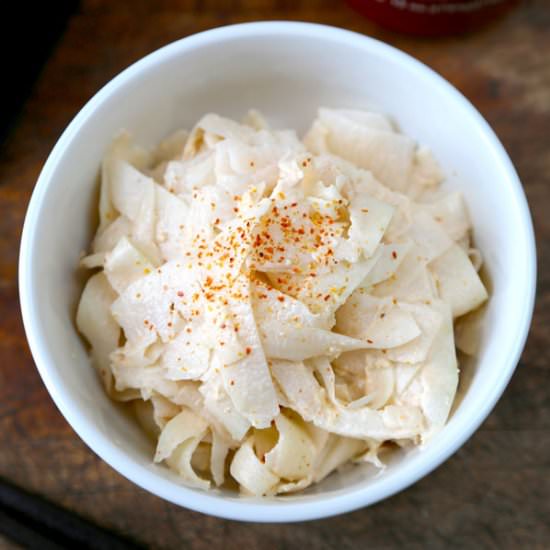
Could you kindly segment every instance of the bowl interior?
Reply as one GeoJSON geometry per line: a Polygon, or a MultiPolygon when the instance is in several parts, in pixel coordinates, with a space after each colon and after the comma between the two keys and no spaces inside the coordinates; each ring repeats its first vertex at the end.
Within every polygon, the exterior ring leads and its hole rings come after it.
{"type": "Polygon", "coordinates": [[[78,116],[61,139],[45,167],[29,211],[22,252],[22,302],[29,339],[37,364],[54,399],[73,427],[94,450],[126,476],[163,497],[203,511],[243,519],[301,519],[334,513],[373,502],[411,483],[446,458],[479,424],[500,394],[514,368],[528,326],[533,286],[533,255],[529,216],[512,167],[495,137],[475,110],[452,88],[420,64],[380,43],[344,31],[314,26],[279,23],[221,29],[171,45],[129,69],[103,90],[78,116]],[[152,145],[175,128],[190,127],[203,113],[212,112],[239,118],[251,107],[262,110],[275,125],[305,130],[319,106],[364,107],[374,104],[393,116],[404,132],[430,146],[449,175],[448,188],[460,188],[466,196],[474,226],[476,243],[482,251],[493,292],[484,319],[480,354],[469,366],[469,384],[443,433],[423,449],[396,457],[381,475],[365,466],[347,470],[332,476],[304,494],[259,502],[240,499],[227,492],[223,510],[215,493],[207,495],[184,488],[166,468],[152,464],[152,447],[133,420],[105,396],[74,326],[74,314],[82,283],[75,273],[80,253],[88,248],[94,230],[91,212],[96,209],[98,172],[103,153],[115,133],[123,127],[131,131],[139,144],[152,145]],[[287,508],[307,502],[319,504],[323,495],[326,502],[345,496],[346,502],[308,511],[287,508]]]}

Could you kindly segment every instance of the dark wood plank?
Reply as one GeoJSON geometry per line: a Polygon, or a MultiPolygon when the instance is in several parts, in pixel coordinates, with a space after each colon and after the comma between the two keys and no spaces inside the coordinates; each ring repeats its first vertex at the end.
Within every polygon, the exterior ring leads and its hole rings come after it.
{"type": "Polygon", "coordinates": [[[97,522],[157,548],[191,547],[198,550],[222,547],[254,549],[303,547],[323,549],[382,548],[547,548],[550,544],[550,352],[546,342],[550,331],[550,162],[550,12],[546,0],[526,2],[503,20],[474,35],[435,41],[400,36],[380,30],[337,1],[323,0],[137,1],[88,0],[70,23],[25,108],[21,119],[0,155],[0,432],[3,438],[0,453],[0,474],[97,522]],[[58,135],[86,100],[120,70],[143,55],[177,38],[218,25],[260,19],[295,19],[328,23],[376,36],[409,52],[439,71],[469,97],[495,129],[511,155],[523,181],[532,208],[538,239],[539,265],[538,299],[532,330],[517,373],[493,413],[473,438],[447,463],[412,488],[376,506],[328,520],[292,525],[246,525],[211,518],[179,508],[141,491],[116,473],[89,451],[58,413],[42,384],[32,362],[21,325],[16,282],[16,266],[20,233],[26,205],[39,171],[58,135]]]}

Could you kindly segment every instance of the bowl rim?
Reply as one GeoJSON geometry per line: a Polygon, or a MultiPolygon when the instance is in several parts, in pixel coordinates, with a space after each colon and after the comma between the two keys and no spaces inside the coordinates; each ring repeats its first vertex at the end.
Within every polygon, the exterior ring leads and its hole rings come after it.
{"type": "Polygon", "coordinates": [[[63,416],[88,447],[123,476],[142,488],[172,503],[200,512],[227,519],[261,522],[291,522],[317,519],[337,515],[376,503],[412,485],[444,462],[464,444],[489,414],[506,387],[516,367],[527,338],[534,305],[536,285],[536,251],[533,227],[527,201],[517,173],[503,146],[484,118],[462,94],[440,75],[420,61],[396,48],[371,37],[331,26],[302,22],[271,21],[230,25],[194,34],[171,43],[145,56],[118,74],[93,96],[71,121],[53,148],[39,176],[27,210],[21,240],[19,262],[19,292],[24,327],[35,364],[49,393],[63,416]],[[483,407],[475,411],[455,429],[454,437],[423,451],[421,459],[412,459],[387,479],[376,479],[368,486],[320,496],[314,495],[311,501],[265,499],[222,496],[218,493],[197,491],[163,478],[132,459],[99,431],[80,411],[78,405],[65,388],[48,353],[48,347],[36,314],[36,301],[33,283],[33,254],[39,214],[56,165],[63,156],[66,147],[92,116],[101,103],[127,81],[161,61],[209,44],[230,39],[265,35],[294,36],[336,41],[382,56],[407,66],[447,94],[473,117],[489,147],[507,174],[509,186],[523,223],[521,236],[527,258],[524,288],[520,289],[524,296],[523,308],[517,322],[516,336],[507,343],[510,351],[499,382],[487,390],[483,407]]]}

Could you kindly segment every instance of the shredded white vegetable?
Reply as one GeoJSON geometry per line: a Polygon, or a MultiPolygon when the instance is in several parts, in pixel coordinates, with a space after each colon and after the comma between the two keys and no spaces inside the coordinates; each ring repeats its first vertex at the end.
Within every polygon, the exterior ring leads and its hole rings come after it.
{"type": "Polygon", "coordinates": [[[398,131],[391,119],[377,112],[322,108],[302,143],[292,130],[272,130],[261,114],[252,110],[241,123],[209,113],[191,131],[177,130],[150,152],[136,146],[126,131],[115,138],[103,161],[99,207],[100,223],[89,254],[81,260],[81,267],[99,270],[86,282],[77,313],[76,325],[91,347],[91,357],[111,398],[134,402],[135,413],[145,432],[156,441],[155,461],[166,464],[187,484],[202,490],[237,483],[242,494],[261,496],[301,491],[348,462],[368,462],[383,469],[381,451],[390,444],[421,444],[438,435],[449,415],[459,381],[453,322],[458,319],[460,349],[473,354],[476,333],[480,316],[476,312],[489,296],[478,274],[483,259],[470,240],[470,221],[462,194],[444,190],[444,175],[429,149],[398,131]]]}

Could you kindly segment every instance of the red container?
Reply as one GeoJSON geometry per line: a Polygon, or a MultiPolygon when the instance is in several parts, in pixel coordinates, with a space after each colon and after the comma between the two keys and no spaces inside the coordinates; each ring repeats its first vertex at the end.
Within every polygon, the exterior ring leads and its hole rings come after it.
{"type": "Polygon", "coordinates": [[[428,36],[440,36],[467,32],[485,24],[503,13],[520,0],[347,0],[351,6],[368,18],[392,30],[412,34],[428,36]]]}

